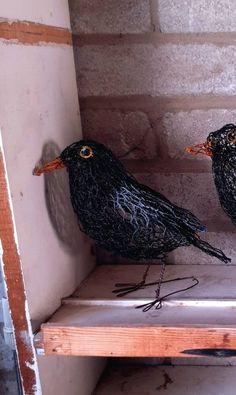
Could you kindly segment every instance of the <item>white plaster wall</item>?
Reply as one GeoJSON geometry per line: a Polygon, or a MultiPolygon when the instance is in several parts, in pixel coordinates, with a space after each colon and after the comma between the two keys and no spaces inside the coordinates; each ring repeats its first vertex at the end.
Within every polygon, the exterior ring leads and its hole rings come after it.
{"type": "MultiPolygon", "coordinates": [[[[77,285],[92,268],[93,262],[89,253],[90,246],[81,235],[81,243],[76,254],[68,251],[58,238],[54,230],[46,208],[44,189],[44,178],[32,177],[32,170],[36,162],[40,158],[43,144],[49,140],[53,140],[62,148],[81,137],[81,133],[72,49],[66,46],[27,46],[2,43],[0,45],[1,70],[0,75],[0,125],[2,132],[8,172],[15,216],[25,283],[31,318],[34,322],[39,323],[54,312],[60,304],[61,298],[72,293],[77,285]]],[[[40,358],[39,362],[43,391],[43,395],[59,394],[77,394],[80,387],[80,395],[86,395],[90,393],[87,389],[95,383],[99,366],[93,359],[65,358],[61,359],[56,357],[51,359],[40,358]]]]}
{"type": "Polygon", "coordinates": [[[40,369],[40,376],[43,377],[42,384],[42,395],[91,395],[96,384],[97,380],[100,375],[104,365],[104,359],[100,358],[90,358],[86,357],[82,358],[76,357],[58,357],[48,356],[48,357],[39,357],[40,369]],[[58,378],[59,374],[61,378],[58,378]]]}
{"type": "MultiPolygon", "coordinates": [[[[23,45],[1,40],[0,45],[0,127],[2,134],[17,230],[25,284],[31,319],[36,326],[59,307],[61,298],[72,293],[78,284],[87,274],[94,264],[90,254],[90,243],[80,233],[75,221],[72,225],[75,238],[78,242],[78,248],[72,248],[60,239],[47,211],[43,177],[32,177],[32,170],[42,153],[42,149],[45,143],[52,140],[60,149],[81,138],[81,131],[79,109],[72,48],[65,45],[23,45]]],[[[90,395],[103,366],[102,359],[70,357],[38,357],[43,395],[78,395],[90,395]]],[[[66,0],[54,0],[37,2],[12,0],[8,2],[0,1],[0,17],[31,20],[63,26],[68,26],[68,5],[66,0]],[[52,8],[56,9],[51,23],[50,18],[52,8]]],[[[60,225],[59,232],[68,229],[65,214],[74,219],[69,201],[68,192],[63,190],[67,175],[63,171],[52,179],[52,187],[60,188],[61,203],[56,200],[54,214],[60,225]]],[[[55,199],[55,195],[51,195],[51,201],[55,199]]]]}
{"type": "Polygon", "coordinates": [[[0,47],[1,68],[0,85],[1,114],[0,122],[3,138],[17,228],[25,282],[32,320],[42,320],[58,307],[61,297],[70,294],[79,282],[91,269],[91,257],[86,256],[84,243],[78,251],[77,255],[69,254],[61,244],[53,229],[46,207],[44,189],[44,177],[32,177],[32,171],[36,162],[41,156],[43,144],[49,140],[55,141],[61,149],[81,137],[81,132],[78,108],[77,92],[75,83],[73,57],[72,49],[67,46],[27,46],[2,43],[0,47]]]}
{"type": "Polygon", "coordinates": [[[0,0],[0,18],[6,18],[16,20],[23,20],[46,24],[55,26],[66,27],[70,27],[70,22],[68,6],[68,0],[0,0]]]}

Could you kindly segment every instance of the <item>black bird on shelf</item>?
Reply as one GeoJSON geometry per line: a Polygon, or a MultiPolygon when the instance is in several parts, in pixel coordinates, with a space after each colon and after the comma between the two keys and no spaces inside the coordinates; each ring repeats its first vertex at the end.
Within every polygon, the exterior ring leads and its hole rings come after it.
{"type": "Polygon", "coordinates": [[[236,126],[233,124],[228,124],[219,129],[209,134],[205,143],[186,148],[186,151],[192,154],[198,154],[200,153],[212,157],[212,169],[215,183],[221,205],[225,212],[231,219],[234,225],[236,226],[236,126]]]}
{"type": "MultiPolygon", "coordinates": [[[[139,261],[141,260],[160,259],[162,263],[162,267],[155,300],[142,306],[145,312],[155,305],[157,309],[161,307],[160,290],[160,285],[163,279],[166,254],[179,247],[193,245],[208,254],[226,263],[230,261],[221,250],[213,247],[208,243],[200,239],[197,233],[206,230],[205,226],[189,211],[173,204],[161,194],[144,185],[140,184],[134,177],[127,172],[121,163],[108,148],[97,142],[89,140],[82,140],[72,144],[63,150],[59,157],[40,168],[34,169],[34,174],[38,175],[56,169],[66,167],[69,174],[70,191],[73,208],[78,217],[81,228],[99,246],[117,255],[139,261]]],[[[115,290],[123,294],[142,288],[145,284],[150,265],[148,265],[141,281],[135,284],[126,284],[127,288],[115,290]]]]}

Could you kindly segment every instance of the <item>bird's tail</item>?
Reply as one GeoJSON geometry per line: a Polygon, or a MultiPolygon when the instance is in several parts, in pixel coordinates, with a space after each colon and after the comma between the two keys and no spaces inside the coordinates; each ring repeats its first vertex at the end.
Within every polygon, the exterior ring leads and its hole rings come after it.
{"type": "Polygon", "coordinates": [[[213,256],[217,258],[225,263],[231,262],[231,259],[226,256],[221,250],[214,247],[205,241],[201,239],[196,235],[189,235],[188,239],[191,243],[192,244],[203,251],[209,255],[213,256]]]}

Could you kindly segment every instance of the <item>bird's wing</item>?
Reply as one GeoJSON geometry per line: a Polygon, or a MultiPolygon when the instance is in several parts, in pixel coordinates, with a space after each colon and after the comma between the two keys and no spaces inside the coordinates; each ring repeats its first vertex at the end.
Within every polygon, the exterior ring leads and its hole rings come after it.
{"type": "Polygon", "coordinates": [[[188,210],[181,207],[175,206],[175,207],[178,211],[180,215],[180,218],[183,224],[184,224],[192,230],[198,232],[196,231],[204,232],[207,230],[206,225],[202,224],[202,222],[193,214],[188,210]]]}
{"type": "Polygon", "coordinates": [[[213,170],[215,181],[216,186],[220,200],[220,202],[224,210],[231,219],[236,226],[236,162],[234,156],[228,156],[220,162],[213,161],[213,170]]]}
{"type": "Polygon", "coordinates": [[[230,194],[232,197],[232,199],[235,203],[236,191],[236,168],[235,157],[228,157],[222,164],[222,168],[221,175],[220,173],[223,183],[222,181],[222,186],[224,189],[227,188],[227,190],[230,194]]]}
{"type": "Polygon", "coordinates": [[[161,216],[162,216],[162,220],[168,224],[173,224],[176,228],[176,225],[181,228],[182,231],[184,227],[187,232],[191,232],[206,231],[206,226],[193,214],[188,210],[173,204],[162,194],[142,184],[140,184],[135,180],[137,190],[141,191],[141,194],[144,200],[154,208],[156,208],[161,216]]]}

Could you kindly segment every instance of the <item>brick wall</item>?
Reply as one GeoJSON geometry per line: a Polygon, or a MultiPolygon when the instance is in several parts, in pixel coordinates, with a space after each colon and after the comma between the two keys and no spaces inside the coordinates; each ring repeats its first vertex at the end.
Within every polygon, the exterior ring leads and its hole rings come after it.
{"type": "MultiPolygon", "coordinates": [[[[235,229],[220,207],[211,174],[210,161],[202,158],[192,158],[184,153],[185,146],[203,141],[209,132],[230,122],[236,122],[236,66],[236,8],[234,0],[184,0],[142,0],[70,0],[72,27],[74,36],[75,58],[84,136],[106,143],[117,154],[122,154],[138,144],[140,149],[131,153],[125,160],[126,165],[142,181],[162,192],[174,202],[190,209],[208,225],[209,231],[206,238],[231,256],[236,264],[235,229]]],[[[218,263],[217,259],[211,259],[193,248],[177,250],[171,257],[172,261],[184,263],[218,263]]]]}

